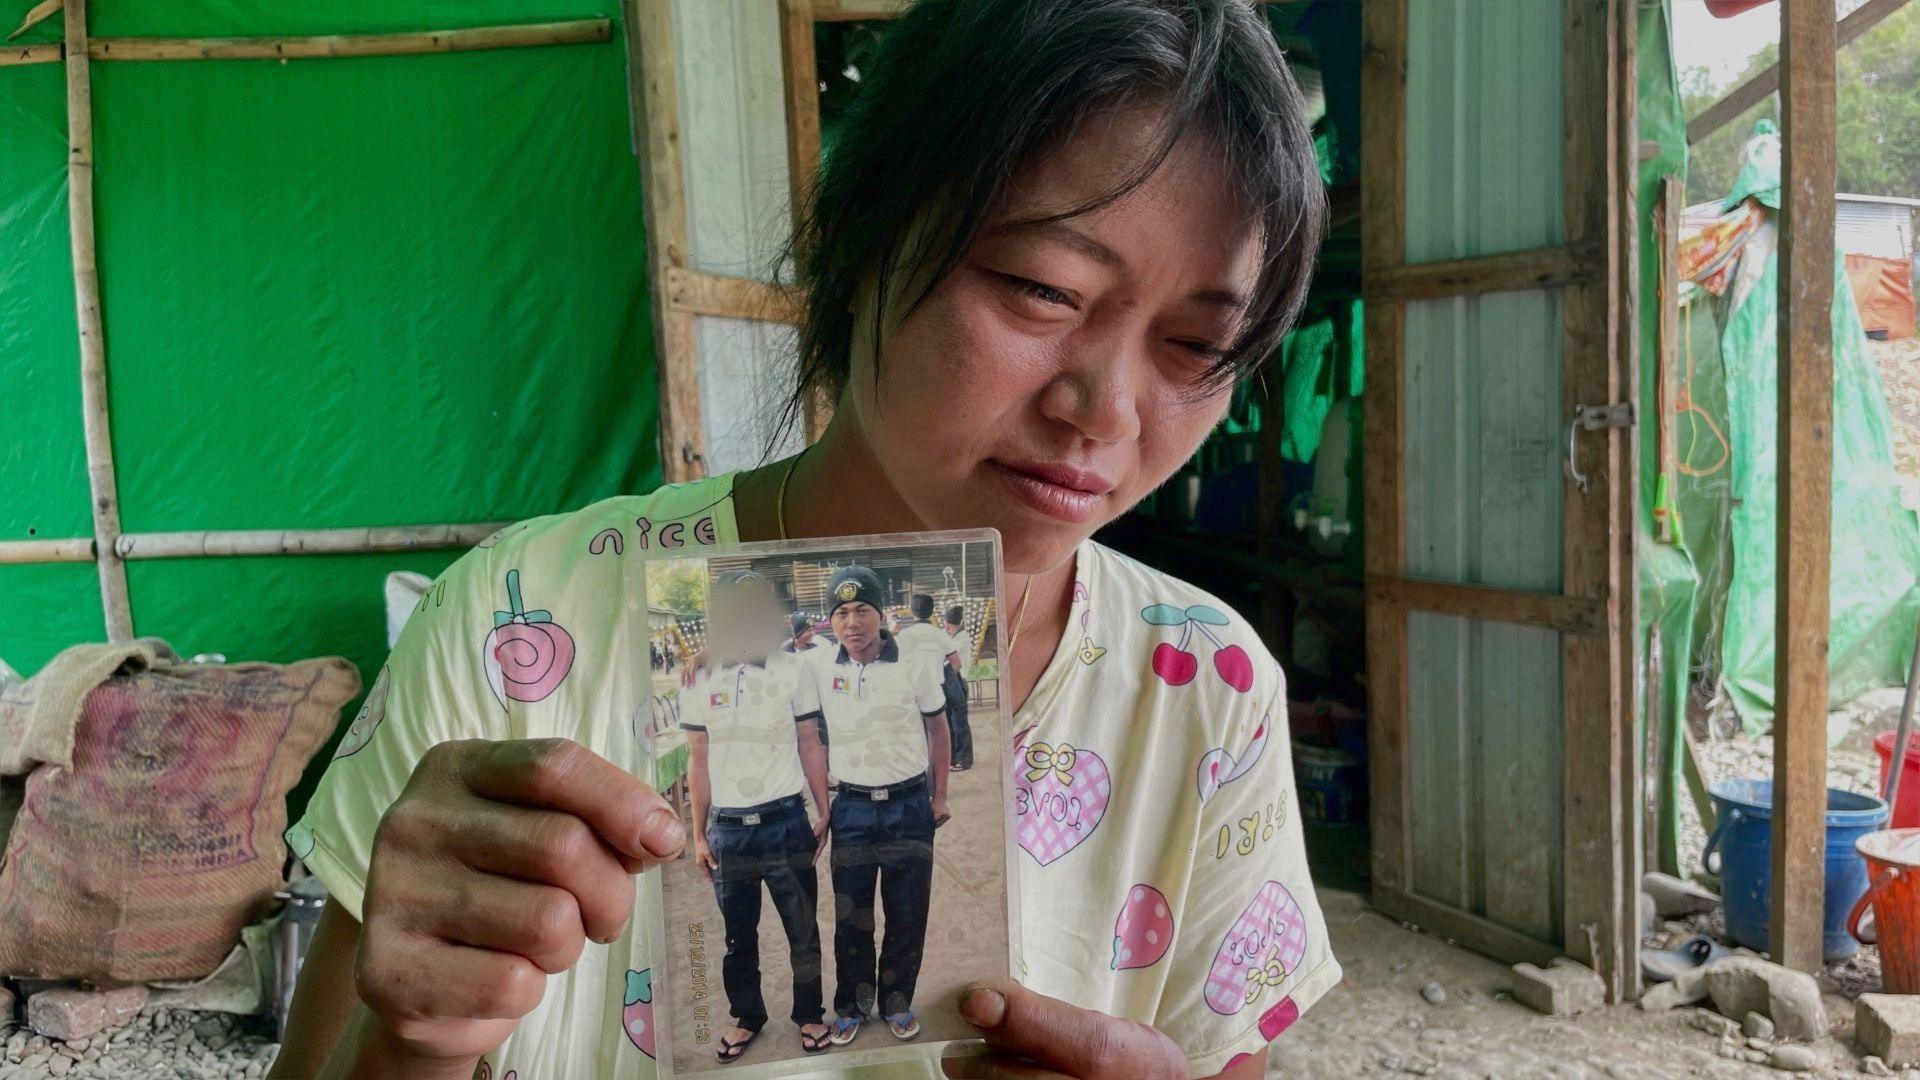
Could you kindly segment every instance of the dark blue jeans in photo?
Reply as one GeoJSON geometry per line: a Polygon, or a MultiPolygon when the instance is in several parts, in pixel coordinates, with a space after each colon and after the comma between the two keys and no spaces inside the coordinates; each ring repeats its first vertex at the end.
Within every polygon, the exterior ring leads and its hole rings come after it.
{"type": "Polygon", "coordinates": [[[967,684],[961,675],[949,667],[945,669],[944,687],[950,736],[950,759],[953,766],[959,768],[970,768],[974,762],[973,740],[969,720],[967,684]]]}
{"type": "Polygon", "coordinates": [[[722,965],[723,982],[732,1013],[740,1027],[757,1032],[766,1024],[767,1012],[761,990],[759,940],[762,887],[770,897],[787,935],[792,975],[792,1020],[799,1025],[822,1022],[822,964],[817,923],[817,875],[813,863],[815,840],[801,797],[797,795],[758,806],[717,812],[707,828],[709,846],[719,865],[712,878],[724,924],[726,953],[722,965]],[[760,823],[749,825],[727,819],[726,814],[759,813],[760,823]]]}
{"type": "Polygon", "coordinates": [[[932,882],[934,829],[930,789],[924,785],[881,802],[843,793],[833,800],[831,861],[835,904],[836,1013],[863,1017],[870,1015],[877,1000],[882,1016],[910,1009],[922,961],[932,882]],[[884,920],[883,938],[876,958],[874,906],[877,884],[884,920]]]}

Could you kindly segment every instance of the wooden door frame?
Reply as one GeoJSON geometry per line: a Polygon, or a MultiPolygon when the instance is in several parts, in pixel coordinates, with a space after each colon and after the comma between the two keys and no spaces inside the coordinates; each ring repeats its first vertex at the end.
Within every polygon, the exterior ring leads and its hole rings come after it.
{"type": "Polygon", "coordinates": [[[1638,444],[1634,426],[1581,433],[1579,451],[1593,478],[1586,492],[1565,488],[1562,590],[1560,596],[1408,578],[1404,310],[1409,299],[1558,286],[1563,294],[1564,416],[1580,406],[1634,401],[1637,394],[1634,79],[1635,10],[1631,0],[1566,0],[1562,170],[1566,241],[1559,247],[1409,266],[1405,257],[1407,0],[1366,0],[1363,16],[1362,180],[1365,347],[1370,371],[1364,400],[1367,648],[1372,819],[1372,902],[1378,908],[1504,960],[1542,962],[1563,951],[1595,966],[1614,1001],[1638,993],[1639,807],[1631,637],[1635,619],[1632,538],[1638,444]],[[1563,645],[1563,887],[1560,942],[1547,942],[1422,896],[1414,889],[1409,755],[1408,613],[1416,610],[1541,627],[1561,632],[1563,645]]]}

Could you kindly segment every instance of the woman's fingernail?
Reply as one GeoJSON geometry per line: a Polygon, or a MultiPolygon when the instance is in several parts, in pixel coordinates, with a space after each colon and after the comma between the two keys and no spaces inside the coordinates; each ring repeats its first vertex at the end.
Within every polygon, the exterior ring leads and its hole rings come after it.
{"type": "Polygon", "coordinates": [[[685,831],[677,815],[670,809],[661,807],[649,814],[644,824],[648,849],[663,854],[676,852],[685,844],[685,831]]]}
{"type": "Polygon", "coordinates": [[[986,988],[972,988],[962,995],[959,1005],[963,1018],[975,1026],[983,1029],[996,1027],[1004,1017],[1007,1003],[1003,995],[994,990],[986,988]]]}

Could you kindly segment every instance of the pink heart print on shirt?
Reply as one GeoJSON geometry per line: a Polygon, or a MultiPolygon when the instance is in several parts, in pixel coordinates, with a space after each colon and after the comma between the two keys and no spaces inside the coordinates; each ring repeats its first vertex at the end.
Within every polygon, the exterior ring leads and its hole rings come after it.
{"type": "Polygon", "coordinates": [[[1264,751],[1272,724],[1270,716],[1265,716],[1249,740],[1249,744],[1237,760],[1224,747],[1208,751],[1202,758],[1198,768],[1197,783],[1199,795],[1203,806],[1222,787],[1243,777],[1260,758],[1264,751]]]}
{"type": "Polygon", "coordinates": [[[1222,941],[1209,972],[1204,993],[1209,1008],[1222,1015],[1235,1015],[1262,996],[1268,987],[1277,987],[1295,971],[1306,952],[1307,930],[1304,914],[1287,889],[1276,881],[1266,881],[1222,941]]]}
{"type": "Polygon", "coordinates": [[[1111,968],[1118,970],[1150,967],[1163,957],[1170,945],[1174,930],[1170,907],[1164,895],[1156,887],[1142,883],[1132,887],[1116,922],[1111,968]]]}
{"type": "Polygon", "coordinates": [[[1192,682],[1198,672],[1199,657],[1186,649],[1196,629],[1213,647],[1212,662],[1218,676],[1238,693],[1246,693],[1252,686],[1254,675],[1252,663],[1244,649],[1237,645],[1227,645],[1207,627],[1224,627],[1230,624],[1229,616],[1205,603],[1182,607],[1163,603],[1146,606],[1140,616],[1150,625],[1182,628],[1178,644],[1162,642],[1154,648],[1151,658],[1151,668],[1167,685],[1178,686],[1192,682]]]}
{"type": "Polygon", "coordinates": [[[569,673],[576,649],[569,633],[553,621],[550,611],[524,609],[518,569],[507,571],[506,580],[510,611],[494,611],[494,625],[483,645],[483,664],[489,686],[504,709],[510,701],[537,702],[551,695],[569,673]]]}
{"type": "Polygon", "coordinates": [[[1037,741],[1028,744],[1022,739],[1013,758],[1016,829],[1018,844],[1044,866],[1058,860],[1089,837],[1105,815],[1111,798],[1111,777],[1107,764],[1097,753],[1062,742],[1055,745],[1037,741]]]}

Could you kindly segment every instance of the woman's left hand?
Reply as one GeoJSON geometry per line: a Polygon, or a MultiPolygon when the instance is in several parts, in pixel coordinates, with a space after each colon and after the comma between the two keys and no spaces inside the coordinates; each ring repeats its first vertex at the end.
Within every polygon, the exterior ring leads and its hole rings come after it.
{"type": "Polygon", "coordinates": [[[1009,981],[990,981],[971,984],[960,998],[961,1016],[982,1032],[991,1052],[986,1056],[943,1059],[943,1067],[949,1077],[1012,1077],[1030,1080],[1127,1076],[1141,1080],[1165,1080],[1189,1076],[1187,1057],[1169,1037],[1147,1025],[1070,1005],[1065,1002],[1029,991],[1009,981]]]}

